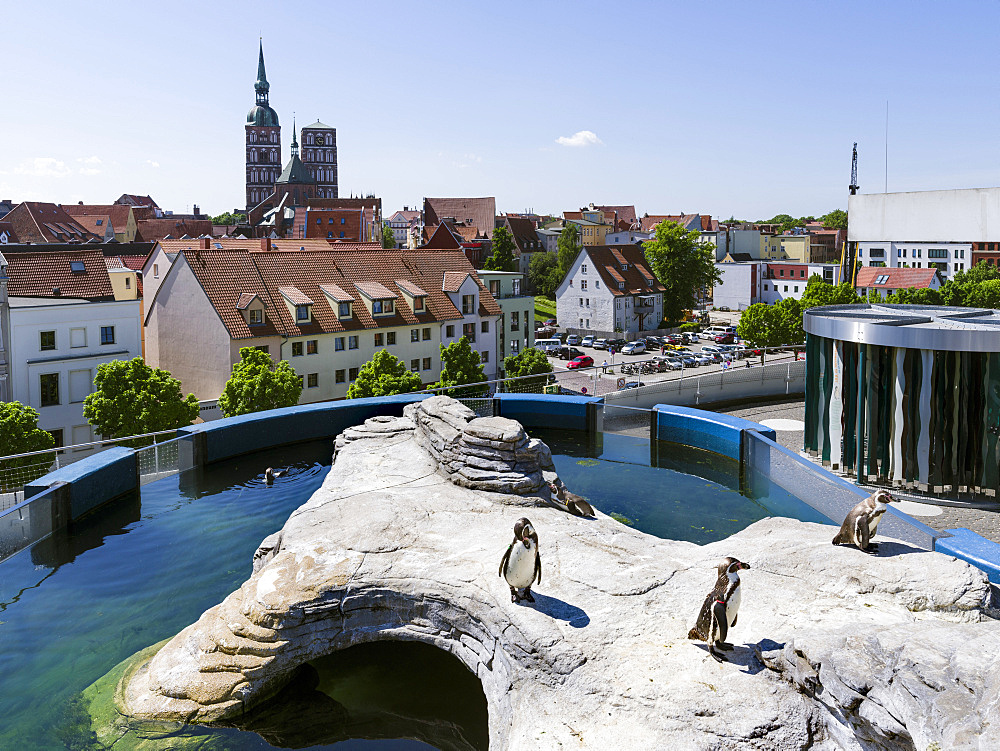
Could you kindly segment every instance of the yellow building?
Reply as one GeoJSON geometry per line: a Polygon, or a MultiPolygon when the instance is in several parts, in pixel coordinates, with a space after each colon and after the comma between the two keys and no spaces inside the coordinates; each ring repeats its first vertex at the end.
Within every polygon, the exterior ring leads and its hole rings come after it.
{"type": "Polygon", "coordinates": [[[805,263],[810,262],[810,235],[776,235],[767,237],[766,242],[766,260],[787,260],[805,263]]]}

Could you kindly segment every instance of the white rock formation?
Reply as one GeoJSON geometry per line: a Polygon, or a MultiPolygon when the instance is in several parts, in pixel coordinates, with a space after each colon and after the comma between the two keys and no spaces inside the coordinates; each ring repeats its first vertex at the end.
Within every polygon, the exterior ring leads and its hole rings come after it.
{"type": "Polygon", "coordinates": [[[961,561],[882,539],[878,558],[831,544],[835,528],[785,519],[767,519],[724,541],[705,546],[650,537],[600,514],[600,498],[591,498],[599,518],[582,520],[550,505],[546,496],[477,491],[466,485],[537,489],[552,460],[509,419],[471,420],[471,413],[442,396],[408,409],[404,418],[377,418],[337,439],[337,458],[322,488],[261,546],[251,578],[137,669],[116,696],[121,712],[136,719],[206,722],[234,716],[278,690],[291,669],[305,661],[362,642],[384,639],[420,640],[450,651],[480,678],[488,703],[492,749],[857,749],[1000,748],[1000,624],[985,615],[991,592],[984,574],[961,561]],[[739,622],[730,632],[731,662],[719,664],[686,636],[715,577],[715,562],[726,554],[747,561],[739,622]],[[528,515],[539,534],[544,576],[533,605],[511,604],[507,585],[498,575],[499,562],[519,517],[528,515]]]}

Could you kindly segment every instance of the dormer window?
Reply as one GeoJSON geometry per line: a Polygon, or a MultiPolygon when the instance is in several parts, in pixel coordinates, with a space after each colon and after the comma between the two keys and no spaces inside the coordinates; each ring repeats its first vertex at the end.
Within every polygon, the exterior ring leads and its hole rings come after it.
{"type": "Polygon", "coordinates": [[[295,306],[296,314],[296,320],[301,322],[304,321],[309,321],[310,317],[309,305],[302,304],[295,306]]]}
{"type": "Polygon", "coordinates": [[[339,302],[338,305],[338,317],[342,319],[345,318],[350,318],[352,315],[351,306],[351,302],[339,302]]]}
{"type": "Polygon", "coordinates": [[[387,299],[383,300],[372,300],[372,310],[373,314],[379,314],[386,315],[394,313],[394,301],[391,299],[387,299]]]}
{"type": "Polygon", "coordinates": [[[419,313],[423,313],[426,309],[425,303],[425,299],[423,296],[414,298],[414,312],[419,313]]]}
{"type": "Polygon", "coordinates": [[[263,325],[263,310],[258,308],[259,309],[252,309],[248,310],[249,316],[248,320],[250,325],[263,325]]]}
{"type": "Polygon", "coordinates": [[[86,271],[84,262],[80,261],[70,261],[70,267],[71,273],[76,274],[82,274],[86,271]]]}
{"type": "Polygon", "coordinates": [[[646,280],[647,287],[648,286],[652,286],[654,282],[655,281],[651,278],[647,277],[646,280]]]}
{"type": "Polygon", "coordinates": [[[620,290],[624,290],[624,282],[618,282],[618,289],[620,290]]]}
{"type": "Polygon", "coordinates": [[[626,271],[624,270],[628,270],[629,266],[627,263],[623,263],[622,265],[621,263],[621,270],[626,271]]]}

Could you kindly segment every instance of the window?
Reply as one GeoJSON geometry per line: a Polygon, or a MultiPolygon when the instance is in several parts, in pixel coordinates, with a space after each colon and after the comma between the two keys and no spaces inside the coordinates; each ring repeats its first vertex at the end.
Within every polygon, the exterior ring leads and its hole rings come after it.
{"type": "Polygon", "coordinates": [[[269,354],[269,345],[260,345],[255,347],[257,350],[262,352],[266,354],[269,354]]]}
{"type": "Polygon", "coordinates": [[[47,431],[52,435],[54,442],[54,447],[59,448],[64,446],[63,429],[52,429],[47,431]]]}
{"type": "Polygon", "coordinates": [[[468,339],[469,343],[474,343],[476,340],[476,329],[474,323],[470,323],[468,324],[463,324],[463,336],[468,339]]]}
{"type": "Polygon", "coordinates": [[[292,345],[291,353],[293,357],[302,356],[303,354],[303,346],[301,341],[297,342],[293,342],[292,345]]]}
{"type": "Polygon", "coordinates": [[[780,271],[780,276],[783,277],[784,277],[785,273],[785,271],[786,270],[782,269],[780,271]]]}
{"type": "Polygon", "coordinates": [[[581,306],[582,307],[584,303],[584,298],[580,297],[582,298],[579,298],[579,306],[581,306]]]}
{"type": "Polygon", "coordinates": [[[342,369],[335,370],[335,383],[340,384],[344,383],[346,378],[346,370],[342,369]]]}
{"type": "Polygon", "coordinates": [[[344,337],[338,337],[334,339],[335,343],[335,351],[343,351],[345,348],[345,341],[344,337]]]}
{"type": "Polygon", "coordinates": [[[68,375],[70,399],[70,403],[82,403],[88,395],[94,391],[93,377],[90,369],[82,370],[71,370],[68,375]]]}
{"type": "Polygon", "coordinates": [[[263,309],[249,309],[249,325],[261,325],[263,322],[263,309]]]}
{"type": "Polygon", "coordinates": [[[40,403],[42,407],[59,405],[59,373],[40,375],[40,403]]]}
{"type": "Polygon", "coordinates": [[[948,258],[948,251],[945,249],[928,249],[928,258],[948,258]]]}
{"type": "Polygon", "coordinates": [[[624,282],[618,282],[618,289],[621,290],[619,291],[624,290],[624,282]]]}
{"type": "Polygon", "coordinates": [[[374,333],[374,347],[380,347],[384,346],[384,333],[374,333]]]}
{"type": "Polygon", "coordinates": [[[445,329],[446,334],[446,338],[453,338],[455,334],[454,333],[455,330],[454,325],[447,325],[445,329]]]}
{"type": "Polygon", "coordinates": [[[340,220],[340,224],[343,225],[346,223],[346,219],[345,218],[341,218],[340,220]]]}
{"type": "Polygon", "coordinates": [[[431,328],[422,328],[422,340],[427,341],[431,339],[431,328]]]}
{"type": "Polygon", "coordinates": [[[114,326],[101,326],[101,345],[115,344],[115,331],[114,326]]]}
{"type": "Polygon", "coordinates": [[[358,336],[348,336],[348,348],[352,350],[354,349],[358,349],[359,344],[358,343],[358,336]]]}
{"type": "Polygon", "coordinates": [[[784,285],[784,292],[788,292],[788,285],[784,285]]]}
{"type": "Polygon", "coordinates": [[[587,280],[581,280],[580,285],[580,289],[583,290],[587,290],[587,280]]]}
{"type": "Polygon", "coordinates": [[[338,317],[342,318],[351,317],[351,302],[339,302],[338,305],[338,317]]]}
{"type": "Polygon", "coordinates": [[[131,289],[131,279],[128,275],[125,278],[125,289],[127,290],[131,289]]]}
{"type": "Polygon", "coordinates": [[[411,342],[420,342],[420,333],[419,329],[411,329],[411,342]]]}
{"type": "Polygon", "coordinates": [[[414,298],[414,312],[420,313],[425,311],[425,297],[421,296],[414,298]]]}
{"type": "Polygon", "coordinates": [[[396,332],[387,332],[387,345],[396,345],[396,332]]]}
{"type": "Polygon", "coordinates": [[[423,362],[422,366],[424,370],[430,370],[432,366],[432,358],[428,357],[423,358],[423,362]]]}
{"type": "Polygon", "coordinates": [[[869,253],[871,258],[884,258],[885,254],[884,249],[880,248],[872,248],[869,253]]]}
{"type": "Polygon", "coordinates": [[[887,283],[889,276],[888,274],[881,274],[876,277],[874,283],[876,285],[881,285],[887,283]]]}
{"type": "Polygon", "coordinates": [[[804,269],[803,269],[801,270],[800,271],[800,277],[803,278],[805,277],[806,273],[804,269]]]}
{"type": "Polygon", "coordinates": [[[413,372],[418,372],[420,368],[420,362],[419,358],[411,359],[410,366],[410,370],[413,372]]]}
{"type": "Polygon", "coordinates": [[[70,344],[71,348],[86,347],[86,328],[74,328],[70,330],[70,344]]]}
{"type": "Polygon", "coordinates": [[[318,387],[318,373],[312,373],[307,375],[307,388],[314,388],[318,387]]]}
{"type": "Polygon", "coordinates": [[[481,332],[484,333],[488,333],[489,331],[489,321],[485,320],[481,322],[481,332]]]}
{"type": "Polygon", "coordinates": [[[359,368],[355,367],[349,369],[349,380],[352,382],[356,381],[358,376],[359,368]]]}
{"type": "Polygon", "coordinates": [[[511,331],[519,331],[520,323],[520,313],[516,311],[511,313],[511,331]]]}
{"type": "Polygon", "coordinates": [[[595,280],[595,288],[599,289],[600,287],[600,282],[599,280],[595,280]]]}
{"type": "Polygon", "coordinates": [[[582,264],[581,267],[581,273],[583,274],[587,274],[587,266],[586,264],[582,264]]]}
{"type": "Polygon", "coordinates": [[[44,351],[56,349],[55,336],[55,331],[42,331],[40,334],[40,350],[44,351]]]}
{"type": "Polygon", "coordinates": [[[500,280],[491,280],[489,283],[489,289],[491,294],[495,297],[500,297],[500,280]]]}
{"type": "Polygon", "coordinates": [[[308,340],[306,344],[306,350],[307,354],[312,355],[318,353],[318,340],[308,340]]]}
{"type": "Polygon", "coordinates": [[[86,272],[85,264],[81,261],[71,261],[70,264],[71,273],[76,274],[82,274],[86,272]]]}
{"type": "Polygon", "coordinates": [[[475,295],[462,295],[462,311],[463,315],[471,315],[475,313],[475,295]]]}
{"type": "Polygon", "coordinates": [[[296,305],[296,321],[309,321],[310,316],[309,313],[309,305],[296,305]]]}
{"type": "Polygon", "coordinates": [[[588,307],[589,307],[589,298],[586,298],[585,301],[585,306],[588,307]]]}
{"type": "Polygon", "coordinates": [[[516,355],[519,354],[520,346],[520,340],[516,339],[512,339],[510,343],[510,347],[512,354],[516,355]]]}
{"type": "Polygon", "coordinates": [[[481,363],[488,363],[489,359],[489,352],[487,351],[483,351],[480,353],[480,357],[481,363]]]}
{"type": "Polygon", "coordinates": [[[795,287],[794,285],[793,291],[796,293],[798,293],[799,289],[798,285],[796,285],[795,287]]]}

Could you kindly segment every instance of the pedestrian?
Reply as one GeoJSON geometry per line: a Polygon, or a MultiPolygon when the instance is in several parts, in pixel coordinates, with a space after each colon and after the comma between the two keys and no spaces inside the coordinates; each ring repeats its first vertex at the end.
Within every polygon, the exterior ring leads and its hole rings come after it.
{"type": "Polygon", "coordinates": [[[608,365],[607,360],[606,358],[603,362],[602,367],[602,372],[607,375],[607,369],[608,365]]]}
{"type": "Polygon", "coordinates": [[[661,345],[661,356],[665,355],[665,345],[661,345]]]}
{"type": "Polygon", "coordinates": [[[746,362],[746,368],[751,368],[751,365],[749,359],[746,362]]]}

